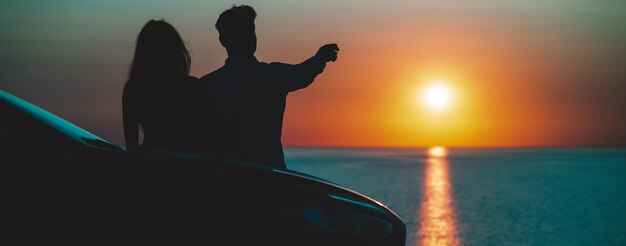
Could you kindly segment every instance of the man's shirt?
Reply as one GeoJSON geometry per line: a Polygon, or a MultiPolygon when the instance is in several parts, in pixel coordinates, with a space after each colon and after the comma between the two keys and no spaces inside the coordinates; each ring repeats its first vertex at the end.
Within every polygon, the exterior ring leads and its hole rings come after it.
{"type": "Polygon", "coordinates": [[[213,120],[211,126],[211,135],[208,143],[214,154],[231,158],[254,162],[275,167],[286,168],[281,141],[283,118],[288,93],[306,87],[312,83],[316,76],[322,72],[325,66],[325,61],[321,58],[315,56],[300,64],[295,65],[280,63],[269,63],[259,62],[253,55],[237,57],[229,57],[221,68],[202,77],[201,82],[207,88],[209,95],[209,118],[213,120]]]}

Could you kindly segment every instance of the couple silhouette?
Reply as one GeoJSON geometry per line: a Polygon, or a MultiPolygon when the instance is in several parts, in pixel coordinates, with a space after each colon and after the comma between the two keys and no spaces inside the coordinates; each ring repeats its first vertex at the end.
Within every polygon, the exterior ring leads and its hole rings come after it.
{"type": "Polygon", "coordinates": [[[224,66],[198,79],[190,75],[191,57],[180,35],[172,25],[162,20],[151,20],[145,24],[138,36],[134,56],[123,92],[123,119],[126,147],[128,151],[166,151],[198,153],[247,161],[279,168],[286,168],[281,140],[283,117],[288,93],[309,86],[324,69],[327,62],[336,61],[339,49],[336,44],[323,45],[314,56],[299,64],[271,63],[259,62],[254,55],[257,45],[255,26],[256,11],[251,7],[246,5],[234,6],[220,14],[215,26],[219,33],[219,41],[229,54],[224,66]],[[143,131],[143,142],[139,137],[143,131]]]}

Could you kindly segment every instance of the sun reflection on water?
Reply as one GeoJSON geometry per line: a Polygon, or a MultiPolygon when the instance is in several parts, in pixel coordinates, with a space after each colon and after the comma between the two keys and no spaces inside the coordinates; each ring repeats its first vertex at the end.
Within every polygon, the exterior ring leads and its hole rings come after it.
{"type": "Polygon", "coordinates": [[[428,246],[455,246],[460,245],[460,240],[457,233],[455,213],[453,205],[453,199],[451,193],[451,186],[449,180],[449,172],[448,163],[446,159],[447,152],[445,148],[441,147],[433,147],[428,150],[429,157],[426,164],[426,174],[424,186],[424,196],[422,200],[420,217],[421,221],[420,228],[418,232],[418,240],[417,245],[428,246]]]}

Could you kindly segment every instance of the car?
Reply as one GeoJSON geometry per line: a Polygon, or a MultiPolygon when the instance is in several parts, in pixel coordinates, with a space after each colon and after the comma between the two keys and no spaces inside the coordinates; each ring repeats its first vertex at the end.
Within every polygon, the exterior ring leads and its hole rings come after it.
{"type": "Polygon", "coordinates": [[[291,170],[276,168],[235,160],[190,153],[160,152],[129,152],[51,113],[0,89],[0,147],[3,172],[8,190],[3,196],[4,210],[8,215],[3,220],[8,229],[3,232],[23,244],[39,242],[71,244],[141,244],[152,243],[245,245],[405,245],[406,226],[399,216],[380,202],[327,180],[291,170]]]}

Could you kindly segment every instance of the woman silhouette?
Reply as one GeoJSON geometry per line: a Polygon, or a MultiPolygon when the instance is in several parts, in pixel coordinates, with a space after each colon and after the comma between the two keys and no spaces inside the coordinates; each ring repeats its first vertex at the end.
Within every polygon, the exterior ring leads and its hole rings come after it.
{"type": "Polygon", "coordinates": [[[202,152],[205,135],[203,129],[207,128],[206,122],[203,118],[207,111],[202,108],[207,106],[205,92],[198,79],[189,75],[191,59],[189,52],[179,34],[173,26],[162,20],[149,20],[142,29],[137,38],[134,56],[130,69],[129,77],[124,87],[123,96],[123,121],[126,146],[128,151],[166,151],[189,152],[202,152]],[[140,143],[140,129],[143,129],[143,142],[140,143]]]}

